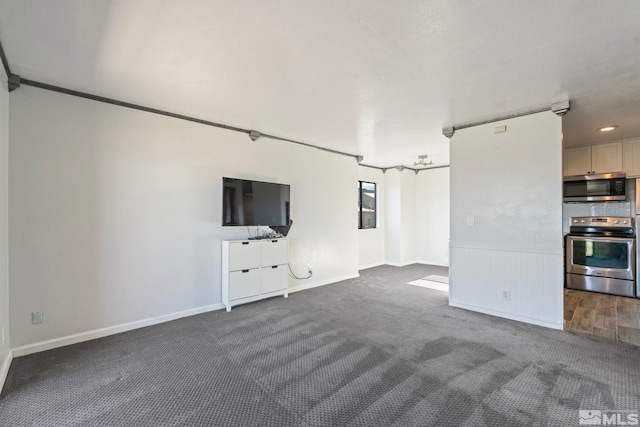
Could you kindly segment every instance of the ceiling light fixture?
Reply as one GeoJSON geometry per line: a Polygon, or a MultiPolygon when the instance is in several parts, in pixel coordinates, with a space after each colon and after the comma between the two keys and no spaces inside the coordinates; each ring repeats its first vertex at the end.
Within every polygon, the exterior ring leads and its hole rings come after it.
{"type": "Polygon", "coordinates": [[[604,132],[609,132],[614,130],[618,128],[620,126],[616,125],[610,125],[598,129],[599,131],[604,132]]]}
{"type": "Polygon", "coordinates": [[[427,155],[420,155],[414,163],[414,166],[427,166],[432,164],[433,163],[429,156],[427,155]]]}

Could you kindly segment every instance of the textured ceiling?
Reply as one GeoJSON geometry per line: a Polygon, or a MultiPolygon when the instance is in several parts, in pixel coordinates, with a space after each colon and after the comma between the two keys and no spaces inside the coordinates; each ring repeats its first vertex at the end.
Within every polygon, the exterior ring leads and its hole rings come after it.
{"type": "Polygon", "coordinates": [[[364,163],[378,166],[409,165],[421,154],[431,154],[435,164],[448,164],[448,140],[441,135],[442,127],[547,105],[566,98],[572,101],[572,110],[564,119],[564,139],[567,146],[640,135],[640,1],[531,0],[439,1],[409,0],[197,0],[72,0],[0,0],[0,37],[13,72],[25,78],[267,133],[364,156],[364,163]],[[610,122],[621,126],[612,135],[597,135],[596,128],[610,122]]]}

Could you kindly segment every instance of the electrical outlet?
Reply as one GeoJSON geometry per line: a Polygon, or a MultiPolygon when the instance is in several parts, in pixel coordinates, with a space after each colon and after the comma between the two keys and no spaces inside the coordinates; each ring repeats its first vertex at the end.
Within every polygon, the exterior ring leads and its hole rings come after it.
{"type": "Polygon", "coordinates": [[[308,268],[308,273],[311,274],[312,274],[312,268],[310,265],[306,268],[308,268]]]}
{"type": "Polygon", "coordinates": [[[510,290],[502,290],[502,299],[505,301],[510,301],[510,290]]]}
{"type": "Polygon", "coordinates": [[[475,225],[475,216],[471,215],[467,217],[467,226],[470,227],[474,227],[475,225]]]}
{"type": "Polygon", "coordinates": [[[43,321],[43,312],[32,312],[32,324],[41,324],[43,321]]]}

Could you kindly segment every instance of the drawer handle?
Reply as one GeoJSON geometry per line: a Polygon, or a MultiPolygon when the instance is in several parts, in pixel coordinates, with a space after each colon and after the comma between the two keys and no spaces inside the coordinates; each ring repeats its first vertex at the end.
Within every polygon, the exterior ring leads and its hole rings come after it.
{"type": "Polygon", "coordinates": [[[247,270],[242,270],[242,273],[248,273],[249,272],[248,268],[247,270]]]}
{"type": "Polygon", "coordinates": [[[274,269],[279,268],[277,267],[279,266],[275,265],[270,268],[274,269]]]}
{"type": "Polygon", "coordinates": [[[242,242],[242,245],[247,245],[250,243],[248,242],[242,242]]]}

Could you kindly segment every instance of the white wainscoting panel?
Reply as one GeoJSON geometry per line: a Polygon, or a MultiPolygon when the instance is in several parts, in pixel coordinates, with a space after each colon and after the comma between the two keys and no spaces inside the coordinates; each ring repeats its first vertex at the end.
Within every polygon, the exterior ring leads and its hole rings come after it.
{"type": "Polygon", "coordinates": [[[563,329],[563,253],[546,253],[457,246],[451,245],[450,305],[471,310],[557,329],[563,329]],[[509,300],[504,300],[503,291],[509,292],[509,300]]]}

